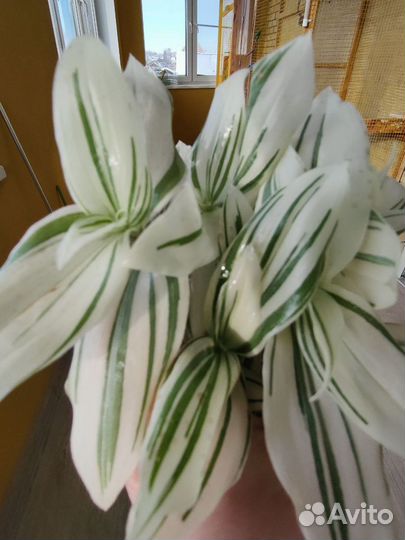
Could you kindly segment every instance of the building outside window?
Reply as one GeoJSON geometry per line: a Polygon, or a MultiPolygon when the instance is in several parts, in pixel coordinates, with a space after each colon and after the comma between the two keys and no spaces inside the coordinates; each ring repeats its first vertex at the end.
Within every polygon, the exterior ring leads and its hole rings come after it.
{"type": "Polygon", "coordinates": [[[160,77],[167,85],[182,86],[215,86],[217,69],[218,27],[219,18],[220,0],[146,0],[142,1],[145,46],[146,58],[146,65],[160,77]]]}

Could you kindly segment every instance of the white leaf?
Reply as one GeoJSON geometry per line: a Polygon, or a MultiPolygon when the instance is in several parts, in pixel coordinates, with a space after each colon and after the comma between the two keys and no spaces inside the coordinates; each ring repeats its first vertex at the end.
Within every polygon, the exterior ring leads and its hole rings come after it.
{"type": "Polygon", "coordinates": [[[311,36],[307,34],[292,41],[282,48],[267,56],[255,64],[252,76],[246,114],[246,124],[241,145],[239,166],[236,174],[235,183],[243,192],[252,191],[269,178],[279,158],[289,144],[292,136],[298,127],[305,119],[310,108],[314,92],[314,73],[313,52],[311,36]]]}
{"type": "Polygon", "coordinates": [[[71,435],[71,448],[74,463],[94,502],[105,511],[110,507],[135,469],[158,385],[164,378],[183,339],[188,310],[189,288],[187,279],[166,278],[162,276],[132,271],[116,310],[111,310],[107,317],[87,333],[75,347],[74,357],[66,387],[73,409],[73,423],[71,435]]]}
{"type": "Polygon", "coordinates": [[[297,131],[293,143],[297,151],[307,168],[312,168],[348,162],[350,175],[350,190],[347,191],[344,203],[341,207],[341,216],[333,238],[328,263],[327,275],[330,280],[336,275],[351,261],[358,249],[366,232],[371,204],[372,177],[368,163],[370,146],[366,126],[361,116],[352,104],[343,101],[328,87],[320,93],[314,100],[310,112],[302,127],[297,131]]]}
{"type": "Polygon", "coordinates": [[[317,377],[321,380],[322,384],[317,394],[311,397],[311,401],[315,399],[325,391],[330,385],[337,362],[341,357],[342,338],[345,328],[343,313],[339,305],[331,299],[327,293],[322,290],[319,290],[295,324],[296,335],[301,351],[302,356],[306,361],[317,377]]]}
{"type": "Polygon", "coordinates": [[[344,199],[340,206],[338,223],[329,248],[328,266],[326,272],[325,279],[331,280],[340,272],[352,261],[359,249],[366,235],[368,226],[371,207],[370,200],[370,191],[371,187],[369,175],[366,171],[355,170],[353,166],[349,167],[349,172],[350,178],[349,189],[346,190],[344,199]]]}
{"type": "Polygon", "coordinates": [[[344,416],[328,394],[324,393],[321,399],[311,403],[310,398],[316,388],[312,375],[302,358],[288,329],[277,336],[266,346],[263,363],[264,399],[263,414],[267,449],[277,475],[294,504],[297,515],[308,519],[308,526],[301,526],[304,538],[318,540],[350,538],[354,540],[372,539],[391,539],[396,536],[393,525],[362,524],[360,516],[355,524],[345,524],[340,520],[334,520],[328,525],[327,520],[336,503],[351,510],[361,509],[364,502],[380,510],[384,508],[393,509],[392,501],[387,489],[386,479],[382,461],[382,448],[363,433],[344,416]],[[321,502],[323,507],[318,504],[323,519],[319,525],[314,523],[315,515],[310,513],[302,514],[306,506],[321,502]]]}
{"type": "MultiPolygon", "coordinates": [[[[398,453],[404,453],[405,443],[405,429],[403,422],[405,399],[401,392],[402,382],[405,378],[405,370],[403,354],[378,320],[373,319],[377,327],[363,327],[360,316],[355,319],[335,298],[323,291],[319,291],[314,298],[312,303],[295,324],[296,334],[301,353],[313,373],[315,380],[322,384],[317,391],[318,396],[327,390],[342,410],[357,426],[379,442],[398,453]]],[[[369,311],[364,311],[361,301],[351,306],[371,321],[373,316],[369,311]]],[[[340,300],[347,298],[347,292],[340,300]]]]}
{"type": "Polygon", "coordinates": [[[140,108],[143,121],[148,170],[154,187],[154,213],[159,212],[175,193],[175,189],[182,179],[184,172],[184,165],[174,146],[172,131],[172,100],[170,94],[165,86],[158,77],[149,71],[130,54],[125,71],[125,76],[132,88],[135,99],[140,108]]]}
{"type": "Polygon", "coordinates": [[[332,165],[344,161],[348,161],[363,169],[368,168],[369,152],[370,147],[366,125],[360,114],[352,104],[341,100],[339,96],[329,88],[326,88],[314,98],[310,112],[305,121],[296,134],[293,141],[296,150],[303,160],[307,168],[332,165]]]}
{"type": "Polygon", "coordinates": [[[130,54],[124,74],[132,89],[136,100],[140,106],[145,132],[145,144],[148,166],[153,184],[156,186],[170,167],[173,161],[175,152],[172,131],[172,100],[166,87],[155,75],[150,72],[133,56],[130,54]]]}
{"type": "Polygon", "coordinates": [[[352,262],[344,268],[342,273],[334,282],[347,289],[359,294],[377,309],[383,309],[395,304],[397,297],[397,270],[399,266],[401,251],[401,245],[397,235],[381,216],[372,210],[370,217],[366,234],[362,243],[352,262]]]}
{"type": "Polygon", "coordinates": [[[191,168],[191,164],[192,146],[187,144],[180,140],[179,140],[176,145],[176,149],[178,152],[181,158],[188,168],[191,168]]]}
{"type": "Polygon", "coordinates": [[[395,231],[399,234],[405,231],[405,187],[399,182],[388,176],[384,173],[378,173],[374,171],[373,207],[378,211],[395,231]]]}
{"type": "MultiPolygon", "coordinates": [[[[15,316],[22,311],[57,284],[61,276],[56,267],[56,248],[60,244],[62,237],[73,223],[83,215],[77,206],[71,205],[58,210],[40,220],[31,226],[11,252],[5,264],[0,271],[0,291],[4,291],[0,295],[0,329],[15,316]],[[25,262],[29,257],[29,263],[25,262]]],[[[68,269],[64,275],[68,275],[68,269]]]]}
{"type": "Polygon", "coordinates": [[[86,37],[78,39],[65,51],[58,64],[55,75],[53,91],[53,109],[55,132],[66,181],[73,198],[85,212],[106,215],[112,218],[125,214],[132,221],[142,222],[150,209],[152,190],[147,169],[144,127],[140,110],[127,81],[105,46],[95,39],[86,37]]]}
{"type": "Polygon", "coordinates": [[[259,259],[253,245],[247,245],[236,260],[228,277],[226,267],[222,266],[224,274],[227,278],[226,286],[222,288],[217,300],[215,308],[214,331],[217,340],[231,350],[242,342],[249,342],[251,337],[260,326],[262,322],[261,289],[262,274],[259,259]]]}
{"type": "Polygon", "coordinates": [[[293,148],[289,146],[278,163],[273,173],[268,181],[264,183],[259,192],[256,203],[256,211],[272,196],[280,189],[288,186],[294,180],[305,172],[303,161],[293,148]]]}
{"type": "Polygon", "coordinates": [[[202,338],[193,342],[185,349],[176,362],[173,370],[159,392],[147,433],[140,465],[141,485],[134,518],[127,529],[127,538],[150,538],[155,536],[167,517],[173,514],[181,516],[194,506],[200,496],[206,471],[211,459],[215,442],[222,427],[228,399],[238,379],[240,371],[239,362],[235,355],[218,351],[210,338],[202,338]]]}
{"type": "Polygon", "coordinates": [[[1,283],[3,308],[6,314],[6,321],[0,332],[0,397],[3,397],[17,385],[58,358],[76,342],[84,332],[105,316],[109,309],[114,309],[127,280],[129,271],[122,266],[123,253],[127,250],[127,238],[118,241],[105,243],[95,243],[87,248],[86,253],[76,257],[60,271],[56,269],[55,259],[59,241],[48,242],[43,249],[39,248],[7,266],[1,283]],[[29,293],[30,288],[39,282],[39,286],[35,293],[29,293]],[[10,276],[14,271],[18,277],[17,281],[10,276]],[[33,276],[33,269],[37,270],[33,276]],[[41,279],[36,276],[42,274],[41,279]]]}
{"type": "Polygon", "coordinates": [[[104,240],[118,235],[122,231],[125,224],[124,220],[116,221],[111,221],[103,216],[92,215],[78,219],[69,227],[60,244],[57,255],[57,260],[58,268],[62,268],[66,263],[80,251],[87,248],[91,243],[104,240]]]}
{"type": "Polygon", "coordinates": [[[244,119],[243,114],[245,102],[245,82],[248,70],[242,69],[233,74],[216,89],[207,120],[199,137],[193,146],[192,157],[192,177],[193,183],[199,195],[201,207],[210,209],[222,203],[227,192],[227,187],[231,183],[235,173],[238,161],[238,152],[244,119]]]}
{"type": "Polygon", "coordinates": [[[191,182],[185,181],[165,211],[149,224],[132,246],[125,263],[128,267],[149,272],[157,272],[163,274],[175,276],[186,276],[195,269],[214,260],[219,254],[216,228],[210,227],[207,219],[207,223],[203,221],[191,182]]]}
{"type": "MultiPolygon", "coordinates": [[[[174,514],[170,515],[156,534],[155,539],[187,539],[194,530],[208,518],[211,513],[215,510],[221,499],[228,489],[238,481],[242,471],[248,454],[250,438],[250,422],[245,393],[241,383],[237,383],[229,399],[222,419],[221,428],[218,433],[204,477],[199,498],[195,506],[182,515],[174,514]]],[[[133,506],[128,521],[127,530],[131,531],[137,507],[133,506]]]]}
{"type": "Polygon", "coordinates": [[[224,251],[230,244],[245,224],[253,214],[253,210],[247,198],[240,190],[233,186],[229,186],[228,193],[223,206],[223,215],[221,227],[224,231],[220,235],[221,250],[224,251]]]}
{"type": "Polygon", "coordinates": [[[403,391],[403,383],[405,375],[404,351],[372,311],[366,302],[356,295],[336,286],[329,286],[327,291],[330,296],[342,309],[345,321],[345,331],[342,337],[343,346],[340,351],[340,357],[335,366],[333,376],[343,393],[337,392],[331,388],[340,404],[359,426],[377,440],[398,454],[404,454],[405,442],[405,431],[403,423],[403,417],[405,409],[405,397],[403,391]]]}
{"type": "Polygon", "coordinates": [[[265,341],[295,320],[306,306],[319,285],[328,262],[329,244],[339,218],[340,208],[348,187],[349,180],[346,164],[312,170],[300,177],[289,186],[275,193],[253,217],[243,231],[234,241],[220,263],[220,270],[213,279],[214,283],[209,289],[216,292],[209,296],[218,339],[227,347],[241,354],[255,355],[263,348],[265,341]],[[250,261],[255,253],[258,261],[254,274],[243,270],[234,274],[234,269],[247,246],[250,246],[250,261]],[[245,279],[255,283],[249,299],[242,301],[238,288],[243,289],[245,279]]]}

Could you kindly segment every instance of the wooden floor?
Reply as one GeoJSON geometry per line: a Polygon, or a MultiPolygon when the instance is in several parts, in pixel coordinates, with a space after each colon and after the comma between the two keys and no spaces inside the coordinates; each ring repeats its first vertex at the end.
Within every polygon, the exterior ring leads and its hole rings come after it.
{"type": "MultiPolygon", "coordinates": [[[[70,361],[69,355],[62,359],[26,453],[9,494],[3,507],[0,511],[0,540],[116,540],[124,538],[124,529],[130,503],[124,492],[108,512],[101,512],[91,501],[80,480],[71,460],[69,445],[69,435],[71,423],[71,408],[63,388],[70,361]]],[[[405,531],[404,515],[405,501],[404,488],[405,484],[404,461],[386,452],[384,456],[387,474],[394,499],[394,514],[400,522],[399,530],[405,531]]],[[[398,306],[383,313],[385,322],[397,325],[398,321],[403,322],[405,298],[405,288],[401,288],[400,293],[402,301],[398,306]]],[[[402,536],[394,540],[404,540],[402,536]]],[[[398,337],[403,337],[401,330],[398,337]]]]}

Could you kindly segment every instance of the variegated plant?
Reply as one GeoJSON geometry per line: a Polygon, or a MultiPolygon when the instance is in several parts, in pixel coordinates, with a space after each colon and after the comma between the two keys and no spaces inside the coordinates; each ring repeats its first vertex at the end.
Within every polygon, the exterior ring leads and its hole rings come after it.
{"type": "MultiPolygon", "coordinates": [[[[335,501],[346,507],[360,507],[361,501],[390,509],[382,461],[382,446],[403,455],[405,444],[403,383],[405,378],[403,350],[374,311],[394,304],[400,247],[397,233],[404,231],[404,188],[370,167],[367,131],[359,114],[329,89],[314,97],[314,74],[311,38],[307,34],[255,64],[248,87],[248,70],[238,71],[217,89],[207,121],[194,147],[172,145],[170,97],[162,83],[131,58],[123,75],[99,42],[81,38],[66,51],[57,68],[54,87],[55,130],[66,181],[75,204],[53,213],[33,226],[14,249],[0,273],[0,390],[2,397],[29,376],[52,362],[74,345],[73,360],[66,387],[73,409],[71,446],[74,463],[94,502],[101,508],[108,509],[136,470],[141,484],[127,524],[127,538],[183,538],[213,511],[224,494],[239,478],[249,452],[251,413],[262,415],[268,452],[278,476],[299,513],[307,502],[322,501],[328,510],[335,501]]],[[[394,538],[391,527],[335,524],[304,528],[306,538],[363,539],[394,538]]]]}

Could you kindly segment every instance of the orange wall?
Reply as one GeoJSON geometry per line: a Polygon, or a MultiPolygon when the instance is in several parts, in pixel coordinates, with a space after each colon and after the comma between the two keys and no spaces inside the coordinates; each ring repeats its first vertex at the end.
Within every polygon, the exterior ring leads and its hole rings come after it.
{"type": "MultiPolygon", "coordinates": [[[[66,197],[66,190],[62,177],[57,150],[54,140],[51,113],[51,94],[53,73],[57,59],[56,50],[47,1],[25,0],[20,8],[14,0],[1,0],[0,5],[0,100],[5,108],[49,200],[55,209],[61,205],[56,193],[56,183],[60,186],[66,197]]],[[[0,263],[17,240],[31,223],[48,212],[34,187],[31,179],[1,118],[0,120],[0,164],[4,166],[8,177],[0,185],[0,263]]]]}
{"type": "MultiPolygon", "coordinates": [[[[51,93],[53,73],[57,58],[56,50],[47,1],[25,0],[21,3],[14,0],[0,0],[0,100],[3,104],[50,201],[55,209],[60,205],[54,188],[58,183],[66,195],[53,134],[51,111],[51,93]]],[[[0,164],[6,168],[7,178],[0,183],[0,266],[10,250],[28,227],[35,221],[45,215],[47,211],[3,122],[0,117],[0,164]]],[[[0,404],[0,501],[8,487],[29,436],[51,374],[52,369],[41,373],[20,387],[0,404]]]]}
{"type": "Polygon", "coordinates": [[[141,0],[115,0],[115,6],[118,31],[121,62],[123,69],[127,62],[129,54],[134,55],[141,63],[145,63],[145,55],[143,29],[142,8],[141,0]]]}
{"type": "MultiPolygon", "coordinates": [[[[174,110],[173,121],[173,131],[175,141],[180,140],[188,144],[192,144],[198,135],[206,119],[213,95],[215,89],[181,89],[171,90],[173,101],[174,110]]],[[[121,61],[122,66],[125,67],[129,54],[133,54],[140,62],[145,63],[145,53],[143,31],[142,8],[141,0],[115,0],[115,4],[119,38],[121,61]]]]}
{"type": "Polygon", "coordinates": [[[205,122],[214,93],[214,89],[194,89],[179,89],[171,90],[171,94],[173,98],[174,113],[173,116],[173,132],[175,141],[180,140],[188,144],[192,144],[195,141],[205,122]]]}

